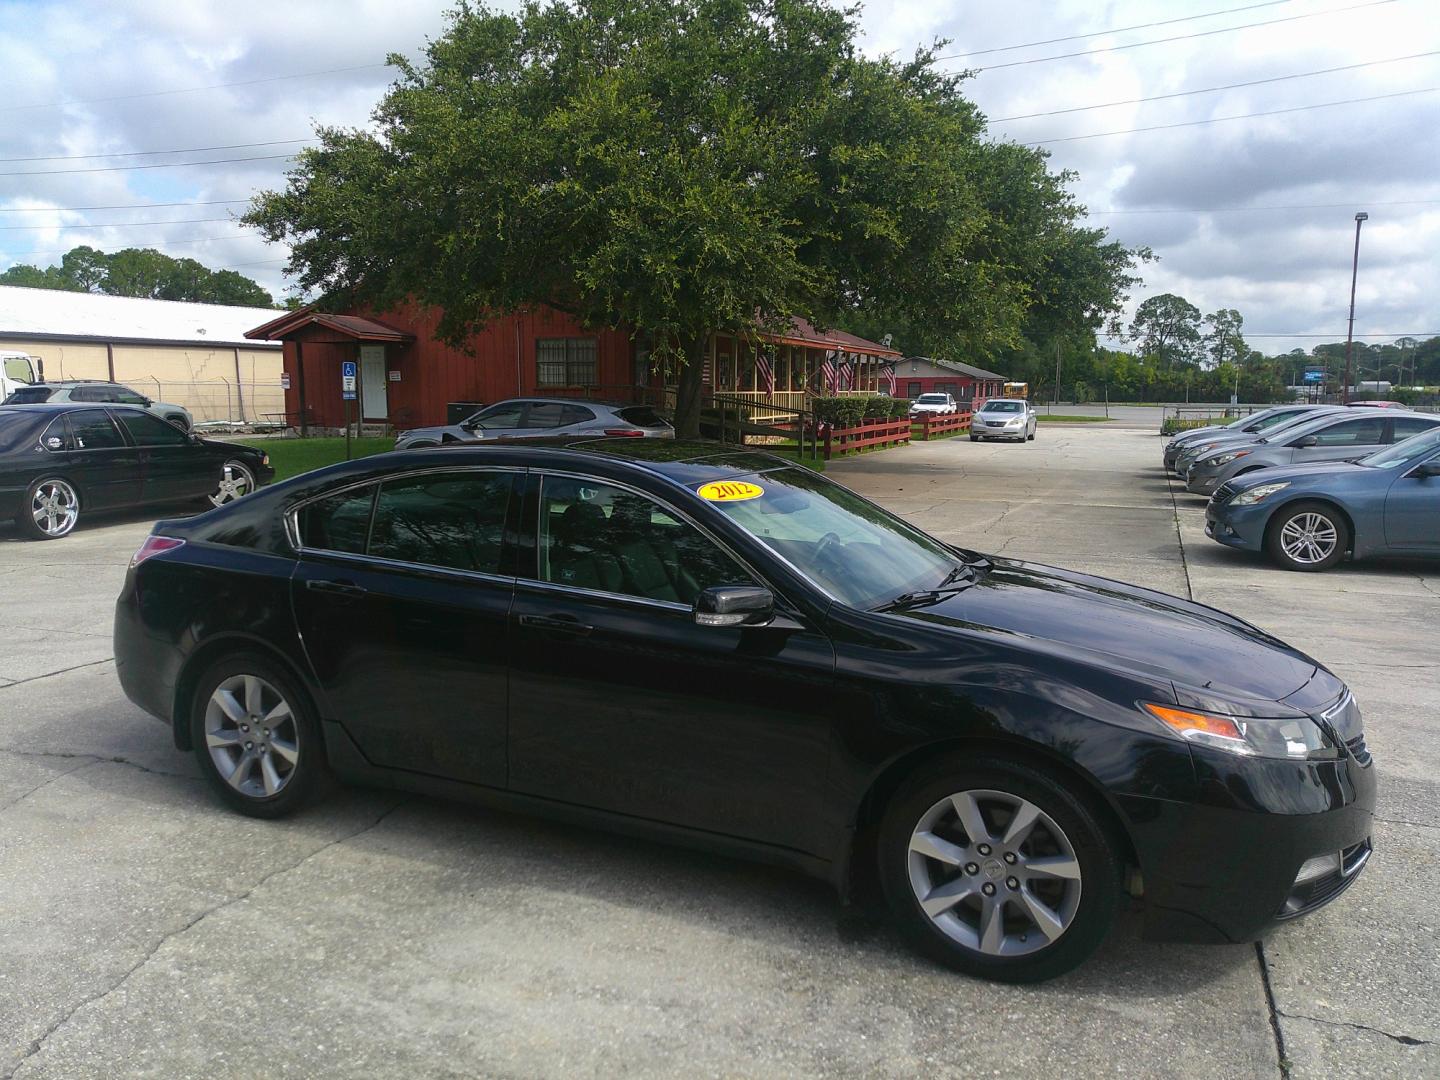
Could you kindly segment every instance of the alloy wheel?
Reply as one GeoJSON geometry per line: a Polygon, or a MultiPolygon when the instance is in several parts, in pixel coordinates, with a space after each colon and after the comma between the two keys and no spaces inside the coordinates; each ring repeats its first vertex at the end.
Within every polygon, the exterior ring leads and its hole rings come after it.
{"type": "Polygon", "coordinates": [[[35,486],[31,502],[31,514],[36,528],[46,536],[55,537],[63,536],[74,528],[79,515],[79,498],[72,486],[65,481],[57,479],[48,479],[35,486]]]}
{"type": "Polygon", "coordinates": [[[291,782],[300,759],[299,728],[291,706],[273,685],[255,675],[238,674],[220,681],[207,702],[204,720],[204,735],[209,755],[220,777],[235,791],[252,798],[268,798],[279,793],[291,782]]]}
{"type": "Polygon", "coordinates": [[[245,466],[235,461],[227,461],[223,468],[221,481],[215,494],[209,496],[210,503],[217,507],[241,498],[254,490],[255,484],[253,476],[245,466]]]}
{"type": "Polygon", "coordinates": [[[1307,565],[1320,563],[1333,556],[1338,542],[1338,532],[1334,523],[1322,514],[1308,511],[1296,515],[1284,523],[1280,532],[1280,545],[1286,556],[1296,562],[1307,565]]]}
{"type": "Polygon", "coordinates": [[[1015,957],[1034,953],[1055,943],[1073,923],[1080,904],[1082,874],[1073,844],[1051,816],[1024,798],[997,790],[980,789],[957,792],[935,803],[917,822],[909,842],[908,876],[916,901],[934,925],[956,943],[990,957],[1015,957]]]}

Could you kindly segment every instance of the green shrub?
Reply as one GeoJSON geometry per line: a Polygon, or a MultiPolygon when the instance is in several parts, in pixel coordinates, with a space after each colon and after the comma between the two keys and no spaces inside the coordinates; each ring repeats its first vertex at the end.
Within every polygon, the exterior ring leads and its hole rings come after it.
{"type": "Polygon", "coordinates": [[[889,398],[890,410],[889,414],[892,419],[904,419],[908,417],[910,408],[912,404],[912,400],[907,398],[889,398]]]}
{"type": "Polygon", "coordinates": [[[829,423],[837,427],[846,427],[858,425],[864,418],[867,399],[844,397],[822,397],[814,399],[813,410],[817,418],[822,422],[829,423]]]}
{"type": "Polygon", "coordinates": [[[876,396],[864,399],[864,411],[863,415],[866,420],[873,420],[888,419],[891,415],[891,408],[890,399],[882,396],[876,396]]]}

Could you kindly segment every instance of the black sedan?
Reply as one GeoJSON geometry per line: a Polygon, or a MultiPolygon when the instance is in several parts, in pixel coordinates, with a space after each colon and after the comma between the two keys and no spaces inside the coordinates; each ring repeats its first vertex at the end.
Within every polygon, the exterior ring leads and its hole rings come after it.
{"type": "Polygon", "coordinates": [[[171,727],[177,748],[194,751],[213,789],[239,812],[269,818],[294,810],[332,773],[353,780],[531,810],[800,867],[847,889],[877,872],[900,927],[928,954],[972,974],[1015,982],[1045,979],[1079,964],[1103,938],[1126,890],[1143,897],[1151,937],[1242,942],[1332,899],[1352,883],[1369,856],[1375,782],[1356,704],[1341,681],[1309,657],[1226,613],[1131,585],[948,547],[824,477],[771,456],[697,443],[595,439],[401,452],[314,471],[196,520],[160,522],[136,556],[116,609],[115,654],[125,693],[171,727]]]}
{"type": "Polygon", "coordinates": [[[89,512],[192,500],[219,507],[249,493],[274,475],[265,453],[250,447],[206,440],[185,432],[139,407],[122,405],[38,404],[6,406],[0,413],[0,512],[9,507],[22,533],[39,540],[66,537],[89,512]]]}

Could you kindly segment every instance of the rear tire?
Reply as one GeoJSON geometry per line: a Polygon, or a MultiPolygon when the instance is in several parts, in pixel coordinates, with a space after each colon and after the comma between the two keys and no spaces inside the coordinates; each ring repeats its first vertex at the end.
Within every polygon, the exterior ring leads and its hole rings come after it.
{"type": "Polygon", "coordinates": [[[1351,543],[1350,530],[1342,515],[1331,506],[1321,502],[1297,502],[1284,507],[1273,515],[1267,527],[1265,545],[1272,560],[1285,569],[1302,572],[1316,572],[1330,569],[1342,560],[1351,543]]]}
{"type": "Polygon", "coordinates": [[[16,514],[16,522],[22,532],[31,539],[48,540],[61,538],[70,534],[78,524],[81,508],[78,492],[70,482],[60,477],[41,477],[29,486],[16,514]]]}
{"type": "Polygon", "coordinates": [[[1030,983],[1055,977],[1081,964],[1105,938],[1120,903],[1123,864],[1115,843],[1084,801],[1059,777],[1024,764],[995,757],[951,757],[919,771],[893,796],[882,822],[878,846],[880,879],[901,933],[922,953],[967,975],[1005,982],[1030,983]]]}
{"type": "Polygon", "coordinates": [[[224,803],[240,813],[257,818],[276,818],[296,811],[328,784],[329,776],[321,734],[309,699],[287,672],[263,656],[239,652],[212,665],[197,682],[189,717],[192,744],[203,775],[224,803]]]}

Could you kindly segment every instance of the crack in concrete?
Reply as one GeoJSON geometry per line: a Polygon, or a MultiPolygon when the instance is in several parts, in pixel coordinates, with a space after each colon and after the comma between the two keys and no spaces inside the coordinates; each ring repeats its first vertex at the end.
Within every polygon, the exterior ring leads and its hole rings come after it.
{"type": "Polygon", "coordinates": [[[52,776],[7,802],[0,804],[0,814],[33,795],[53,783],[83,769],[94,766],[95,762],[81,763],[52,776]]]}
{"type": "Polygon", "coordinates": [[[1331,1020],[1280,1011],[1278,1015],[1285,1019],[1300,1020],[1327,1026],[1348,1028],[1378,1034],[1407,1046],[1424,1046],[1433,1045],[1432,1041],[1406,1035],[1399,1035],[1366,1025],[1353,1022],[1331,1020]]]}
{"type": "Polygon", "coordinates": [[[53,677],[62,674],[107,663],[113,662],[114,657],[107,657],[100,660],[79,664],[40,675],[12,681],[0,688],[2,690],[53,677]]]}
{"type": "Polygon", "coordinates": [[[146,773],[190,780],[201,779],[192,775],[149,767],[132,760],[119,756],[67,751],[38,751],[22,750],[9,747],[0,747],[0,752],[19,757],[70,759],[83,759],[93,764],[121,764],[146,773]]]}
{"type": "Polygon", "coordinates": [[[88,995],[72,1007],[40,1036],[32,1041],[26,1052],[0,1080],[11,1080],[37,1054],[43,1049],[47,1041],[82,1009],[88,1005],[102,1001],[122,988],[129,979],[153,959],[166,944],[185,933],[213,914],[249,898],[257,890],[275,877],[293,870],[326,851],[376,828],[391,814],[410,800],[403,799],[394,803],[367,825],[328,842],[294,862],[265,874],[245,891],[208,908],[195,915],[178,928],[162,935],[144,955],[120,976],[108,989],[88,995]]]}
{"type": "Polygon", "coordinates": [[[1388,824],[1401,825],[1429,829],[1440,829],[1440,824],[1415,822],[1403,819],[1394,819],[1377,816],[1373,816],[1373,820],[1388,824]]]}
{"type": "Polygon", "coordinates": [[[1259,972],[1277,1053],[1277,1065],[1282,1080],[1290,1080],[1290,1067],[1285,1046],[1284,1038],[1280,1023],[1280,1016],[1269,975],[1269,970],[1262,942],[1256,941],[1255,948],[1259,972]]]}
{"type": "MultiPolygon", "coordinates": [[[[1187,598],[1193,602],[1195,600],[1181,524],[1181,510],[1177,502],[1174,484],[1167,479],[1170,499],[1174,516],[1176,539],[1185,580],[1187,598]]],[[[1284,1070],[1282,1055],[1282,1072],[1284,1070]]]]}

